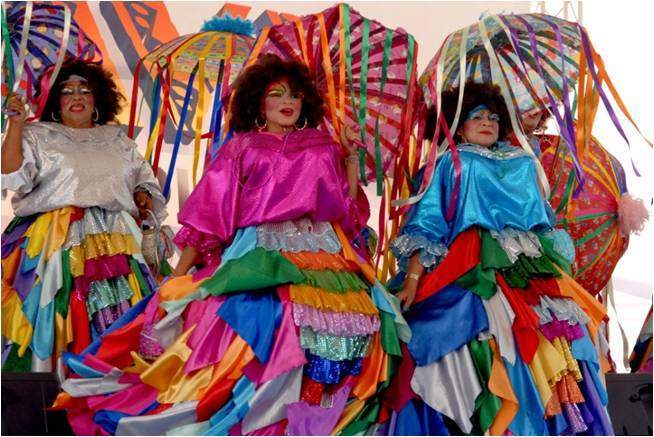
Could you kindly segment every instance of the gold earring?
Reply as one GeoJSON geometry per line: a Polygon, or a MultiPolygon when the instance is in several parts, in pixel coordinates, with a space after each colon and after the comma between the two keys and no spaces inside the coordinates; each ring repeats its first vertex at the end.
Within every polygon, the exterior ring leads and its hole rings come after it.
{"type": "Polygon", "coordinates": [[[261,132],[266,129],[267,125],[267,119],[264,118],[264,122],[262,126],[259,122],[259,117],[256,117],[254,123],[259,132],[261,132]]]}
{"type": "Polygon", "coordinates": [[[299,128],[296,124],[295,126],[296,130],[302,130],[307,127],[308,121],[306,115],[304,118],[304,122],[302,126],[300,127],[299,128]]]}

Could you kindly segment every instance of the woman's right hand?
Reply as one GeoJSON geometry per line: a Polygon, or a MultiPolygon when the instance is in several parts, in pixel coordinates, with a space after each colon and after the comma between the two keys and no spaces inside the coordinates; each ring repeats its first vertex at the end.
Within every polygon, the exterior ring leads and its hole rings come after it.
{"type": "Polygon", "coordinates": [[[26,120],[28,115],[25,99],[17,94],[13,94],[8,98],[7,109],[8,119],[11,125],[18,127],[24,126],[26,120]]]}
{"type": "Polygon", "coordinates": [[[417,291],[418,283],[417,281],[407,278],[404,283],[403,289],[398,293],[397,292],[396,296],[402,304],[403,309],[407,309],[411,306],[415,299],[417,291]]]}

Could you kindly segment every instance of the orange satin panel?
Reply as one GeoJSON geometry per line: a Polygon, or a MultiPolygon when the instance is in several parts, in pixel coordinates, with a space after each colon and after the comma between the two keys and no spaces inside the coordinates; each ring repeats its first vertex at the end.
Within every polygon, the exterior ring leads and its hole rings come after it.
{"type": "Polygon", "coordinates": [[[345,271],[355,271],[359,269],[355,266],[353,267],[341,256],[328,253],[322,250],[318,252],[300,252],[296,253],[292,252],[280,252],[283,256],[301,270],[322,270],[345,271]]]}
{"type": "Polygon", "coordinates": [[[342,414],[337,423],[331,434],[332,435],[338,435],[361,411],[365,405],[365,401],[359,399],[355,399],[345,407],[342,414]]]}
{"type": "Polygon", "coordinates": [[[519,404],[511,385],[504,363],[494,339],[490,339],[489,343],[493,353],[493,359],[490,378],[488,385],[489,390],[502,400],[502,405],[491,425],[488,432],[492,435],[503,435],[519,410],[519,404]]]}
{"type": "Polygon", "coordinates": [[[215,367],[210,383],[199,393],[201,398],[210,393],[212,388],[221,383],[224,379],[228,378],[236,381],[242,374],[242,370],[255,356],[252,350],[246,342],[241,337],[237,335],[228,348],[223,357],[215,367]]]}
{"type": "Polygon", "coordinates": [[[183,275],[185,276],[176,277],[171,279],[160,287],[160,302],[179,300],[196,291],[204,281],[204,279],[196,282],[193,281],[193,275],[183,275]]]}
{"type": "Polygon", "coordinates": [[[333,293],[306,285],[296,285],[292,284],[289,288],[291,301],[297,303],[311,306],[325,311],[346,312],[353,312],[371,315],[378,315],[378,311],[370,298],[363,290],[359,291],[349,291],[341,293],[333,293]]]}
{"type": "Polygon", "coordinates": [[[379,333],[375,332],[371,340],[371,345],[369,355],[365,358],[361,372],[357,379],[357,382],[351,393],[361,400],[365,400],[375,394],[377,387],[377,383],[386,380],[386,372],[387,368],[386,363],[387,356],[383,351],[379,333]]]}

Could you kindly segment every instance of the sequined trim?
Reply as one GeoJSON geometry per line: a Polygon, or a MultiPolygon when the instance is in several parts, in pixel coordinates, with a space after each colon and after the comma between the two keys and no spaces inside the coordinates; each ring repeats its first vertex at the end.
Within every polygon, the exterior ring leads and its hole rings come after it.
{"type": "Polygon", "coordinates": [[[83,263],[89,259],[96,259],[103,256],[111,256],[119,254],[124,254],[131,255],[140,253],[140,249],[136,243],[132,235],[114,234],[99,234],[97,235],[90,235],[86,237],[83,244],[72,247],[70,251],[71,264],[76,263],[83,263]]]}
{"type": "Polygon", "coordinates": [[[379,331],[380,327],[380,321],[378,317],[359,313],[347,313],[328,311],[321,311],[309,305],[297,304],[293,303],[293,313],[295,324],[301,327],[310,327],[316,332],[344,336],[367,335],[379,331]]]}
{"type": "Polygon", "coordinates": [[[371,299],[365,292],[355,291],[351,291],[338,294],[332,293],[306,285],[298,285],[292,284],[289,286],[291,302],[312,306],[324,311],[332,311],[346,313],[361,313],[371,315],[378,315],[378,311],[371,299]]]}
{"type": "Polygon", "coordinates": [[[540,324],[550,323],[554,321],[553,315],[560,321],[568,321],[572,326],[579,323],[584,324],[590,323],[590,318],[573,300],[564,298],[552,298],[546,295],[540,295],[540,304],[531,307],[538,315],[540,324]]]}
{"type": "Polygon", "coordinates": [[[130,229],[125,217],[120,212],[110,211],[97,207],[85,208],[83,218],[74,222],[70,225],[66,241],[64,245],[64,250],[83,243],[89,235],[102,234],[122,234],[127,235],[131,234],[130,229]]]}
{"type": "Polygon", "coordinates": [[[353,360],[339,361],[333,361],[309,354],[307,354],[308,363],[304,366],[304,371],[307,376],[313,380],[325,384],[335,384],[341,381],[341,379],[348,375],[357,375],[361,372],[362,364],[362,359],[358,358],[353,360]]]}
{"type": "Polygon", "coordinates": [[[125,300],[116,305],[112,305],[101,309],[93,315],[92,320],[97,333],[101,334],[125,313],[130,307],[129,302],[125,300]]]}
{"type": "Polygon", "coordinates": [[[413,255],[416,250],[420,250],[419,261],[425,268],[429,269],[436,265],[447,254],[448,250],[444,244],[430,241],[425,237],[421,235],[414,235],[404,234],[397,237],[391,244],[391,248],[398,261],[398,265],[401,270],[405,271],[408,266],[408,260],[413,255]]]}
{"type": "Polygon", "coordinates": [[[334,254],[339,253],[342,249],[340,242],[330,223],[326,222],[321,222],[313,223],[310,219],[304,218],[298,220],[279,222],[281,223],[268,223],[257,226],[257,246],[273,251],[304,252],[317,252],[321,250],[334,254]]]}
{"type": "Polygon", "coordinates": [[[518,259],[518,255],[523,254],[531,258],[540,257],[542,254],[542,248],[537,235],[530,231],[522,231],[510,227],[506,227],[499,232],[494,230],[490,230],[491,235],[501,246],[507,255],[510,261],[514,264],[518,259]]]}
{"type": "Polygon", "coordinates": [[[567,367],[567,372],[570,372],[575,378],[579,382],[582,378],[582,374],[577,361],[573,356],[569,342],[563,338],[559,337],[554,339],[551,343],[561,354],[565,359],[567,367]]]}
{"type": "Polygon", "coordinates": [[[302,327],[300,333],[301,347],[308,350],[313,354],[331,360],[337,361],[356,358],[360,358],[366,356],[369,350],[370,340],[370,336],[366,335],[362,336],[352,336],[348,337],[336,336],[328,334],[315,333],[311,327],[302,327]]]}
{"type": "Polygon", "coordinates": [[[128,281],[124,276],[119,277],[106,280],[95,281],[90,284],[90,291],[86,302],[89,315],[93,314],[99,310],[106,307],[117,304],[132,297],[133,293],[128,281]]]}

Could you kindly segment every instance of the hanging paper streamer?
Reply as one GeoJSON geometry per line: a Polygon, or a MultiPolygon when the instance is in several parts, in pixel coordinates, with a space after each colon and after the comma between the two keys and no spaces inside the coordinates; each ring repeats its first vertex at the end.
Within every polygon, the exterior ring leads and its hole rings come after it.
{"type": "Polygon", "coordinates": [[[204,164],[207,168],[221,142],[225,140],[222,123],[231,84],[243,67],[254,45],[251,22],[238,19],[216,17],[203,25],[203,31],[178,37],[161,45],[141,59],[135,70],[128,135],[133,136],[140,117],[136,110],[139,98],[139,75],[147,71],[156,83],[151,96],[143,95],[141,99],[150,99],[152,112],[146,157],[151,163],[156,174],[160,165],[168,168],[167,177],[163,192],[169,198],[176,162],[183,144],[193,140],[193,184],[198,181],[200,173],[201,139],[207,139],[204,164]],[[166,164],[161,162],[166,126],[170,123],[175,127],[176,133],[170,161],[166,164]],[[209,125],[205,132],[205,122],[208,118],[209,125]],[[176,108],[181,108],[179,115],[176,108]],[[212,108],[211,115],[206,115],[212,108]]]}

